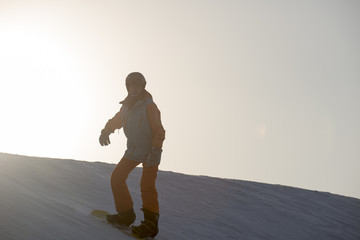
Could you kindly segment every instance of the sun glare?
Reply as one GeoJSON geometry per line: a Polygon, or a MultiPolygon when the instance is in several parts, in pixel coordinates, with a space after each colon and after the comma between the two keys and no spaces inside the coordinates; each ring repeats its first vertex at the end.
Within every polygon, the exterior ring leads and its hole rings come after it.
{"type": "Polygon", "coordinates": [[[267,126],[264,124],[257,126],[256,130],[256,134],[257,138],[261,139],[265,139],[265,138],[267,134],[267,126]]]}
{"type": "Polygon", "coordinates": [[[26,27],[11,26],[1,29],[0,46],[0,66],[1,92],[0,96],[1,112],[1,126],[0,151],[29,154],[35,154],[40,148],[43,155],[53,155],[65,139],[70,140],[63,130],[65,125],[71,126],[70,119],[84,120],[83,114],[79,114],[83,108],[83,103],[85,99],[81,78],[78,73],[77,62],[69,46],[62,45],[54,36],[50,36],[45,33],[26,27]]]}

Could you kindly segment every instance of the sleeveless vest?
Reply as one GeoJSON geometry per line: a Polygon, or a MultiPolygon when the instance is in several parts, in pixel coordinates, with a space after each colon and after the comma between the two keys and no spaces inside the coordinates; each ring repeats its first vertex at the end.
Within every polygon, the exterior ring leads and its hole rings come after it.
{"type": "Polygon", "coordinates": [[[151,151],[152,147],[152,133],[150,124],[147,115],[147,105],[153,102],[151,97],[139,101],[130,109],[125,105],[121,116],[121,120],[125,136],[127,137],[127,149],[125,152],[124,157],[134,160],[138,162],[146,162],[148,155],[151,151]]]}

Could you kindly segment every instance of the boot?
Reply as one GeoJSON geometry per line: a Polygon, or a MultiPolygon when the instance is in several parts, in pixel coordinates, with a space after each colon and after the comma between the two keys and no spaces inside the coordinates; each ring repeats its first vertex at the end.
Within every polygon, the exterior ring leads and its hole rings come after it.
{"type": "Polygon", "coordinates": [[[159,229],[158,228],[158,224],[159,214],[150,211],[146,209],[141,209],[144,213],[144,221],[141,222],[141,225],[132,227],[132,235],[139,238],[145,238],[149,237],[151,238],[155,237],[158,233],[159,229]]]}
{"type": "Polygon", "coordinates": [[[128,227],[135,221],[136,217],[134,210],[135,209],[131,209],[131,210],[116,214],[110,215],[109,215],[106,217],[108,222],[115,225],[128,227]]]}

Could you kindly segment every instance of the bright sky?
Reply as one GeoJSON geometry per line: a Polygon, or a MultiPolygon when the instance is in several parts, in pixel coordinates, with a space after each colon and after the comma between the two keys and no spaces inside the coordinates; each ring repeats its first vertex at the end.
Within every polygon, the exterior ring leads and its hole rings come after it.
{"type": "Polygon", "coordinates": [[[147,79],[147,87],[161,111],[166,134],[161,170],[280,184],[336,193],[360,198],[360,20],[360,1],[230,1],[199,0],[149,1],[130,0],[126,1],[107,0],[97,1],[50,1],[42,0],[32,1],[0,0],[0,98],[1,120],[0,151],[28,155],[115,163],[119,161],[125,149],[126,141],[122,131],[111,136],[112,145],[102,148],[97,141],[104,124],[121,108],[118,102],[126,96],[124,78],[132,71],[141,71],[147,79]]]}

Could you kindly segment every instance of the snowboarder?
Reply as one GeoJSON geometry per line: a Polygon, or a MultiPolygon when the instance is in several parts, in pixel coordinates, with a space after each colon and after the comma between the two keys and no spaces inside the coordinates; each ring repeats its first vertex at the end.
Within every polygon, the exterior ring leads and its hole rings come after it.
{"type": "Polygon", "coordinates": [[[132,72],[125,79],[128,96],[121,102],[122,106],[119,112],[111,119],[109,119],[101,133],[99,140],[101,146],[107,146],[110,142],[109,135],[117,129],[123,128],[127,141],[127,148],[123,157],[113,171],[111,177],[111,186],[117,213],[112,215],[107,215],[107,221],[113,224],[124,226],[129,226],[134,223],[136,216],[133,207],[133,202],[126,183],[127,177],[132,170],[141,163],[143,167],[141,183],[142,210],[144,214],[144,219],[139,226],[132,226],[132,234],[137,237],[143,238],[156,236],[158,232],[159,209],[158,196],[155,184],[158,168],[161,158],[163,142],[165,138],[165,131],[161,122],[160,112],[153,100],[151,94],[145,89],[146,81],[143,75],[138,72],[132,72]]]}

